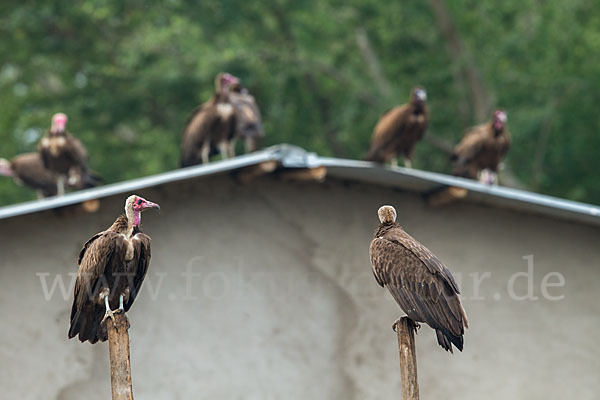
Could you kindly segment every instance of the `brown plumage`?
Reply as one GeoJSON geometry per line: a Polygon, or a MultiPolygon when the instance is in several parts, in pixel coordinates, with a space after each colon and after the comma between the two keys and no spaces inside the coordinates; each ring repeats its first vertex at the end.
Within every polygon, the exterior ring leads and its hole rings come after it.
{"type": "Polygon", "coordinates": [[[112,317],[112,310],[118,307],[125,312],[129,310],[139,292],[150,262],[150,238],[141,231],[141,213],[148,208],[159,208],[159,206],[136,195],[128,196],[125,205],[125,215],[121,215],[108,229],[95,235],[86,242],[78,257],[79,270],[76,280],[68,336],[72,338],[78,335],[81,342],[88,341],[94,343],[107,340],[107,332],[102,323],[106,317],[112,317]]]}
{"type": "Polygon", "coordinates": [[[458,285],[450,272],[435,255],[403,230],[396,221],[396,210],[390,206],[383,206],[378,211],[380,222],[370,246],[370,258],[374,276],[379,284],[386,287],[409,318],[416,322],[425,322],[436,331],[438,343],[446,350],[452,352],[452,344],[462,351],[464,329],[468,327],[468,320],[460,299],[458,285]]]}
{"type": "Polygon", "coordinates": [[[57,174],[57,190],[59,195],[64,194],[66,182],[72,186],[83,188],[97,186],[101,180],[96,174],[89,170],[87,152],[80,140],[76,138],[66,130],[67,115],[60,113],[53,115],[51,127],[38,145],[38,151],[45,167],[57,174]]]}
{"type": "Polygon", "coordinates": [[[249,93],[247,89],[238,84],[232,85],[229,98],[231,103],[234,107],[236,123],[236,131],[235,138],[244,140],[246,154],[256,150],[258,146],[258,142],[264,135],[261,119],[261,114],[257,104],[253,96],[249,93]]]}
{"type": "Polygon", "coordinates": [[[428,112],[426,104],[426,92],[423,88],[417,87],[412,90],[410,102],[401,106],[392,108],[381,116],[374,129],[370,148],[366,160],[381,163],[391,162],[393,165],[397,165],[397,157],[402,156],[406,167],[411,167],[411,163],[413,156],[416,143],[423,137],[428,125],[428,112]]]}
{"type": "Polygon", "coordinates": [[[185,167],[208,162],[210,156],[218,151],[224,159],[233,156],[232,140],[234,139],[236,124],[234,108],[229,99],[231,86],[239,82],[238,78],[226,73],[219,73],[215,80],[215,92],[209,100],[195,109],[187,120],[183,135],[182,144],[181,167],[185,167]]]}
{"type": "Polygon", "coordinates": [[[465,135],[461,141],[455,148],[451,158],[454,163],[453,175],[473,179],[477,179],[483,170],[488,170],[492,172],[492,182],[495,181],[499,166],[502,160],[508,151],[510,146],[511,139],[505,124],[507,119],[505,111],[498,110],[494,112],[492,121],[477,126],[469,130],[465,135]]]}
{"type": "Polygon", "coordinates": [[[53,172],[45,168],[39,154],[37,153],[26,153],[14,157],[10,160],[0,159],[0,175],[11,176],[17,184],[22,184],[34,190],[38,193],[38,197],[47,197],[56,195],[57,191],[57,177],[53,172]]]}

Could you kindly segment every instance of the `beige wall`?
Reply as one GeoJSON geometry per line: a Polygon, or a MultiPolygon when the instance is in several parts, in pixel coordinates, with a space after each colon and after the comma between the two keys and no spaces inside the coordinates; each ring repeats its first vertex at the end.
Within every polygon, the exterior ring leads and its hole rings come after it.
{"type": "MultiPolygon", "coordinates": [[[[391,297],[374,282],[368,260],[368,245],[377,222],[376,211],[384,203],[396,205],[403,227],[437,254],[460,279],[471,327],[465,337],[465,352],[451,355],[438,347],[432,330],[424,325],[416,338],[422,398],[499,399],[593,399],[600,391],[600,352],[598,342],[600,327],[598,229],[465,203],[434,210],[425,208],[418,195],[380,187],[339,182],[292,184],[266,178],[251,186],[240,186],[226,176],[167,185],[138,193],[161,204],[162,212],[144,214],[145,231],[152,237],[153,258],[143,292],[129,313],[134,391],[137,399],[399,399],[399,376],[396,340],[390,324],[401,314],[391,297]],[[510,300],[507,284],[514,273],[527,270],[526,255],[534,255],[533,279],[535,300],[510,300]],[[554,270],[563,274],[566,286],[548,288],[550,295],[565,295],[561,301],[544,300],[540,288],[543,277],[554,270]],[[492,274],[480,284],[478,301],[471,273],[492,274]],[[188,268],[199,276],[187,280],[183,275],[188,268]]],[[[68,273],[76,271],[76,257],[83,242],[116,219],[126,195],[103,200],[98,214],[61,216],[48,212],[0,221],[0,386],[6,399],[108,399],[110,392],[106,344],[89,345],[66,339],[71,298],[64,300],[59,288],[47,302],[37,273],[48,273],[49,284],[60,273],[69,285],[68,273]]],[[[515,291],[519,296],[528,290],[525,277],[515,280],[515,291]]]]}

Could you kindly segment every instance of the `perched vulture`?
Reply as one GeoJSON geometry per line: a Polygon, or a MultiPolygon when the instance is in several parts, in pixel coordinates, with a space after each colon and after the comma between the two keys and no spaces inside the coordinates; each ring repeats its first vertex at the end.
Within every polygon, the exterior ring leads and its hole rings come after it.
{"type": "Polygon", "coordinates": [[[10,160],[0,159],[0,175],[13,177],[16,183],[24,185],[29,187],[37,192],[38,198],[54,196],[57,192],[57,176],[52,172],[44,167],[41,157],[38,153],[26,153],[14,157],[10,160]]]}
{"type": "Polygon", "coordinates": [[[459,288],[451,273],[435,255],[403,230],[396,220],[396,210],[390,206],[382,206],[378,211],[380,223],[371,242],[369,251],[372,268],[376,281],[382,286],[387,288],[401,308],[414,323],[425,322],[436,331],[438,343],[446,350],[452,352],[452,344],[462,351],[464,329],[468,327],[467,317],[459,296],[459,288]]]}
{"type": "Polygon", "coordinates": [[[125,214],[120,216],[108,229],[95,235],[85,243],[78,257],[79,268],[74,289],[74,298],[70,318],[70,328],[67,337],[72,338],[78,335],[81,342],[88,341],[94,343],[107,340],[107,332],[101,323],[108,317],[113,317],[113,310],[118,307],[123,313],[129,310],[139,292],[150,262],[150,237],[141,232],[141,213],[148,208],[160,209],[159,205],[136,195],[132,195],[127,198],[125,205],[125,214]]]}
{"type": "Polygon", "coordinates": [[[182,146],[181,167],[185,167],[208,162],[210,156],[218,151],[224,159],[233,156],[232,140],[234,139],[236,127],[235,112],[234,108],[230,101],[230,86],[240,83],[238,78],[226,73],[219,73],[215,80],[215,92],[209,100],[195,109],[187,121],[182,140],[182,146]]]}
{"type": "Polygon", "coordinates": [[[505,111],[496,109],[491,122],[479,125],[473,128],[467,132],[461,141],[455,148],[451,158],[454,163],[453,175],[473,179],[480,179],[481,182],[497,184],[497,174],[501,161],[506,154],[510,146],[510,135],[506,127],[507,115],[505,111]]]}
{"type": "Polygon", "coordinates": [[[249,93],[247,89],[238,84],[231,86],[230,99],[230,103],[234,106],[236,122],[236,132],[235,139],[239,138],[244,140],[246,153],[254,152],[257,148],[257,143],[260,138],[264,137],[264,133],[261,120],[261,114],[257,104],[253,96],[249,93]]]}
{"type": "Polygon", "coordinates": [[[397,157],[402,156],[406,167],[410,169],[416,143],[423,137],[428,125],[428,113],[426,103],[427,95],[425,89],[419,87],[412,89],[410,102],[401,106],[394,107],[382,115],[376,125],[373,132],[370,148],[366,160],[381,163],[390,162],[394,166],[398,166],[397,157]]]}
{"type": "Polygon", "coordinates": [[[67,116],[62,113],[58,113],[53,116],[51,127],[38,145],[38,151],[45,167],[57,174],[57,190],[59,195],[64,195],[65,191],[65,182],[74,187],[85,188],[97,186],[101,181],[100,177],[88,169],[88,160],[87,153],[81,141],[66,131],[67,116]]]}

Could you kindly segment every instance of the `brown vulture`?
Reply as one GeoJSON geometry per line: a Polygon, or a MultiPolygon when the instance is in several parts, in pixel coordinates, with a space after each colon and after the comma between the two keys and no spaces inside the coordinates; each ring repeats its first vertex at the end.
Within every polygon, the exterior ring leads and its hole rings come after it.
{"type": "Polygon", "coordinates": [[[479,179],[482,183],[497,184],[497,173],[502,160],[509,149],[511,140],[510,135],[506,127],[507,115],[505,111],[501,110],[496,110],[493,115],[492,121],[484,124],[479,125],[469,130],[458,145],[454,149],[451,159],[454,163],[453,175],[471,179],[479,179]]]}
{"type": "Polygon", "coordinates": [[[396,210],[390,206],[382,206],[378,211],[380,223],[371,242],[369,251],[372,268],[376,281],[382,286],[387,288],[401,308],[414,323],[425,322],[436,331],[438,343],[446,350],[452,352],[452,344],[462,351],[464,329],[468,327],[468,320],[460,299],[458,285],[450,272],[438,258],[425,247],[404,231],[396,221],[396,210]]]}
{"type": "Polygon", "coordinates": [[[45,168],[39,154],[37,153],[26,153],[14,157],[10,160],[0,159],[0,175],[13,177],[14,181],[18,184],[27,186],[36,191],[38,195],[38,198],[54,196],[57,192],[57,175],[45,168]]]}
{"type": "MultiPolygon", "coordinates": [[[[257,104],[254,98],[247,89],[238,84],[231,86],[230,99],[231,103],[234,107],[236,123],[236,132],[235,139],[243,139],[245,144],[245,152],[248,153],[255,151],[258,147],[257,143],[264,135],[261,119],[261,114],[257,104]]],[[[236,147],[233,143],[232,148],[236,147]]]]}
{"type": "Polygon", "coordinates": [[[402,156],[406,167],[410,168],[416,143],[423,137],[428,125],[428,112],[426,103],[427,95],[425,89],[418,87],[412,89],[410,103],[395,107],[386,112],[381,116],[374,129],[372,137],[371,144],[366,160],[381,163],[391,162],[392,166],[398,166],[397,157],[402,156]]]}
{"type": "Polygon", "coordinates": [[[219,73],[215,80],[215,92],[209,100],[195,109],[187,121],[182,140],[181,168],[202,163],[207,164],[210,156],[218,151],[224,159],[234,155],[232,143],[236,132],[235,110],[230,101],[230,87],[238,83],[239,79],[227,73],[219,73]]]}
{"type": "Polygon", "coordinates": [[[86,242],[78,257],[79,267],[74,290],[74,298],[70,318],[69,339],[78,335],[81,342],[88,340],[91,344],[107,340],[107,332],[102,323],[108,317],[113,317],[113,310],[118,307],[121,312],[128,312],[139,292],[150,262],[150,237],[141,232],[141,213],[148,208],[160,209],[159,205],[151,202],[137,195],[132,195],[127,198],[125,205],[125,214],[118,217],[108,229],[95,235],[86,242]]]}
{"type": "Polygon", "coordinates": [[[66,130],[67,116],[62,113],[58,113],[53,116],[51,127],[38,145],[38,151],[45,167],[57,174],[57,191],[59,195],[64,195],[65,191],[65,182],[74,187],[85,188],[93,187],[100,184],[101,180],[95,173],[88,169],[88,159],[86,150],[81,141],[73,136],[66,130]]]}

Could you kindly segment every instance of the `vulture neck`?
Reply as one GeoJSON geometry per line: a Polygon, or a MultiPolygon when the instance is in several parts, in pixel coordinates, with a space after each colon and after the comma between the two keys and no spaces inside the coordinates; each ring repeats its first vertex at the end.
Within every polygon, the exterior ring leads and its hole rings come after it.
{"type": "Polygon", "coordinates": [[[139,211],[133,210],[132,208],[128,208],[126,211],[127,223],[127,231],[126,235],[127,237],[131,237],[133,233],[135,228],[139,228],[139,226],[141,223],[141,212],[139,211]]]}
{"type": "Polygon", "coordinates": [[[386,223],[381,223],[378,227],[375,232],[375,237],[380,237],[382,236],[390,230],[396,228],[401,228],[400,224],[396,222],[384,222],[386,223]]]}

